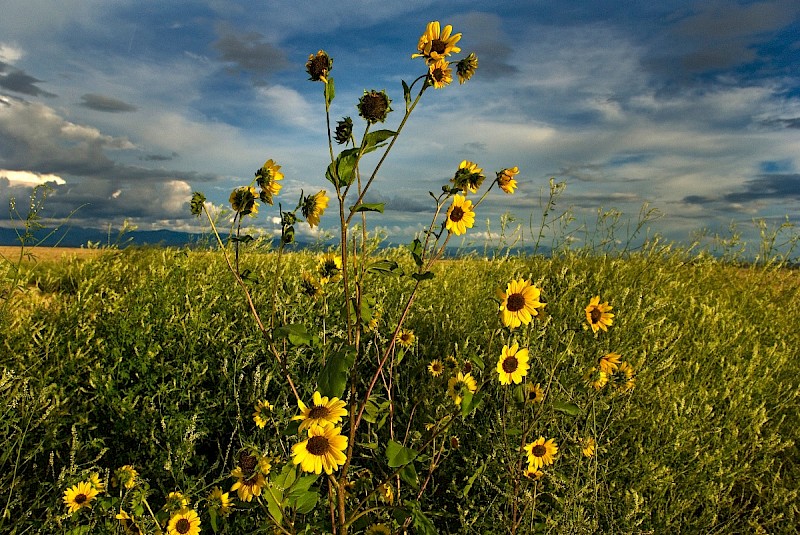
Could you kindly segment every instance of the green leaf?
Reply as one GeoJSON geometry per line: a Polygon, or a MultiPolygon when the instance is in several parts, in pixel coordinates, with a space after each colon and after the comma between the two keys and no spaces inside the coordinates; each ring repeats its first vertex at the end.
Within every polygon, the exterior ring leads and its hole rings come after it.
{"type": "Polygon", "coordinates": [[[383,259],[385,260],[379,260],[369,265],[366,269],[367,272],[377,273],[387,275],[402,276],[404,272],[397,262],[383,259]]]}
{"type": "Polygon", "coordinates": [[[479,407],[482,402],[483,398],[483,392],[473,394],[466,390],[463,393],[463,397],[462,401],[461,406],[462,417],[465,417],[479,407]]]}
{"type": "Polygon", "coordinates": [[[350,208],[351,213],[366,212],[376,212],[383,213],[384,209],[385,203],[361,203],[356,206],[350,208]]]}
{"type": "Polygon", "coordinates": [[[389,467],[396,468],[405,465],[417,458],[418,452],[410,448],[407,448],[398,443],[390,439],[387,445],[386,452],[389,467]]]}
{"type": "Polygon", "coordinates": [[[328,77],[326,85],[324,90],[326,103],[329,105],[334,100],[335,96],[335,86],[333,77],[328,77]]]}
{"type": "Polygon", "coordinates": [[[345,348],[329,357],[318,378],[318,389],[323,396],[336,397],[342,397],[347,384],[349,372],[355,362],[356,352],[350,349],[345,348]]]}
{"type": "Polygon", "coordinates": [[[432,522],[423,512],[420,507],[419,502],[415,501],[409,501],[405,503],[411,507],[411,516],[413,520],[414,533],[425,535],[437,535],[438,531],[432,522]]]}
{"type": "Polygon", "coordinates": [[[261,495],[267,504],[268,511],[279,524],[282,522],[283,516],[284,499],[282,490],[271,482],[267,482],[264,490],[261,495]]]}
{"type": "Polygon", "coordinates": [[[215,534],[219,531],[217,521],[217,511],[213,508],[208,507],[208,511],[210,518],[211,526],[215,534]]]}
{"type": "Polygon", "coordinates": [[[319,499],[319,493],[316,491],[304,491],[295,498],[290,501],[290,505],[296,508],[298,513],[307,514],[313,511],[319,499]]]}
{"type": "Polygon", "coordinates": [[[406,110],[407,112],[409,108],[411,103],[411,92],[410,88],[407,83],[403,80],[401,80],[403,89],[405,105],[406,105],[406,110]]]}
{"type": "Polygon", "coordinates": [[[305,326],[301,324],[289,324],[289,325],[278,327],[273,332],[273,337],[280,339],[288,339],[289,343],[294,346],[311,345],[312,341],[314,337],[307,331],[305,326]]]}
{"type": "Polygon", "coordinates": [[[566,402],[559,401],[555,401],[553,404],[553,408],[558,411],[562,412],[571,416],[578,416],[581,411],[580,407],[575,404],[566,402]]]}
{"type": "Polygon", "coordinates": [[[422,258],[423,250],[422,242],[416,238],[407,246],[415,262],[418,267],[422,266],[423,262],[422,258]]]}
{"type": "Polygon", "coordinates": [[[419,489],[419,478],[413,463],[409,463],[401,469],[399,473],[401,480],[415,489],[419,489]]]}
{"type": "Polygon", "coordinates": [[[480,477],[486,469],[487,464],[482,464],[468,480],[467,484],[464,487],[462,494],[466,498],[468,494],[478,477],[480,477]]]}
{"type": "Polygon", "coordinates": [[[364,146],[368,148],[377,147],[377,145],[387,139],[396,135],[396,132],[389,130],[379,130],[368,133],[365,138],[364,146]]]}
{"type": "Polygon", "coordinates": [[[434,278],[435,276],[433,272],[427,271],[428,272],[420,273],[415,273],[411,274],[411,277],[416,280],[419,281],[429,280],[434,278]]]}

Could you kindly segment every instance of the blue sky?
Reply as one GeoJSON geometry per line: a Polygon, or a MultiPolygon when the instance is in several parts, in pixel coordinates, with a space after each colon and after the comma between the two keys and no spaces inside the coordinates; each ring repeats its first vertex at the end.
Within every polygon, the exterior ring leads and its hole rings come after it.
{"type": "MultiPolygon", "coordinates": [[[[433,213],[429,191],[439,191],[464,158],[476,162],[491,180],[502,167],[520,167],[518,194],[493,194],[482,204],[470,239],[480,240],[498,229],[501,213],[511,213],[524,229],[526,242],[538,227],[549,178],[566,183],[555,213],[569,210],[575,219],[570,228],[594,228],[598,210],[617,210],[634,222],[645,202],[662,215],[647,226],[670,240],[686,243],[701,229],[725,234],[733,222],[748,236],[753,219],[800,221],[800,4],[796,0],[736,1],[426,1],[241,1],[61,0],[5,0],[0,21],[0,204],[26,197],[34,183],[49,181],[54,187],[45,214],[58,219],[80,206],[72,224],[102,228],[128,220],[142,229],[197,230],[187,208],[192,191],[201,189],[215,206],[223,207],[233,186],[247,183],[266,159],[275,159],[286,175],[280,201],[293,208],[301,191],[331,189],[323,177],[328,160],[321,84],[308,81],[305,66],[308,55],[324,48],[333,58],[337,93],[331,117],[353,116],[357,131],[363,130],[355,105],[363,90],[384,89],[402,110],[401,80],[411,81],[424,71],[423,61],[410,58],[427,23],[436,19],[462,33],[460,58],[473,50],[479,58],[479,70],[469,83],[426,92],[376,181],[369,200],[386,202],[386,212],[371,219],[397,242],[409,239],[433,213]]],[[[251,226],[270,229],[275,212],[263,209],[251,226]]],[[[336,230],[332,211],[323,220],[322,231],[336,230]]],[[[402,113],[395,111],[383,126],[396,129],[402,113]]],[[[0,225],[9,225],[7,211],[1,210],[0,225]]]]}

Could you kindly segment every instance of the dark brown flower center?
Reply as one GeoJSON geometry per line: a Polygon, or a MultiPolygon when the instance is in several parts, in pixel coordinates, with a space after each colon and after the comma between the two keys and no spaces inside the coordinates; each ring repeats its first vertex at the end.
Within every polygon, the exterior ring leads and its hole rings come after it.
{"type": "Polygon", "coordinates": [[[320,456],[324,455],[328,450],[329,443],[327,438],[324,436],[314,436],[308,439],[307,451],[313,455],[320,456]]]}
{"type": "Polygon", "coordinates": [[[517,357],[511,356],[504,359],[502,365],[502,369],[507,373],[512,373],[516,371],[518,367],[518,362],[517,357]]]}
{"type": "Polygon", "coordinates": [[[372,92],[363,96],[361,100],[360,111],[362,116],[369,122],[373,122],[383,121],[388,113],[389,103],[386,96],[384,94],[377,92],[372,92]]]}
{"type": "Polygon", "coordinates": [[[310,409],[308,417],[310,419],[326,419],[330,414],[330,410],[326,406],[322,405],[317,405],[310,409]]]}
{"type": "Polygon", "coordinates": [[[464,216],[464,212],[463,209],[458,206],[456,206],[451,210],[450,217],[449,215],[450,220],[456,223],[462,220],[464,216]]]}
{"type": "Polygon", "coordinates": [[[601,320],[602,316],[602,311],[598,308],[593,308],[590,313],[591,321],[593,323],[597,323],[601,320]]]}
{"type": "Polygon", "coordinates": [[[330,64],[328,55],[318,55],[309,61],[308,71],[310,76],[313,81],[317,81],[324,77],[326,77],[328,73],[330,64]]]}
{"type": "Polygon", "coordinates": [[[546,452],[547,451],[545,446],[540,444],[541,445],[537,445],[532,448],[532,455],[538,458],[545,456],[546,452]]]}
{"type": "Polygon", "coordinates": [[[239,461],[239,465],[242,469],[243,473],[248,476],[253,472],[256,466],[258,461],[256,457],[252,455],[248,455],[245,453],[241,453],[239,461]]]}
{"type": "Polygon", "coordinates": [[[431,73],[431,77],[437,82],[442,82],[445,78],[443,69],[439,68],[435,68],[431,73]]]}
{"type": "Polygon", "coordinates": [[[80,505],[81,504],[85,503],[87,501],[87,497],[85,494],[81,493],[77,494],[74,498],[74,502],[80,505]]]}
{"type": "Polygon", "coordinates": [[[447,47],[447,43],[439,39],[436,39],[431,42],[431,53],[443,54],[447,47]]]}
{"type": "Polygon", "coordinates": [[[185,518],[180,518],[176,523],[175,528],[178,533],[184,534],[189,532],[191,526],[189,521],[185,518]]]}
{"type": "Polygon", "coordinates": [[[471,362],[466,362],[463,367],[463,373],[468,374],[472,371],[472,366],[471,362]]]}
{"type": "Polygon", "coordinates": [[[506,307],[509,312],[517,312],[525,307],[525,300],[524,296],[520,293],[515,293],[508,296],[507,301],[507,307],[506,307]]]}

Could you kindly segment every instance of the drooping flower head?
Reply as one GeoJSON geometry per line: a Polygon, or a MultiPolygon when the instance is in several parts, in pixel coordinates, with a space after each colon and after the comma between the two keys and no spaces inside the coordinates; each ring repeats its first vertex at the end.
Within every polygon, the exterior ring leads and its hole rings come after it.
{"type": "Polygon", "coordinates": [[[599,359],[599,368],[609,376],[613,375],[618,368],[621,360],[621,355],[612,352],[605,355],[599,359]]]}
{"type": "Polygon", "coordinates": [[[581,442],[581,451],[584,457],[590,458],[594,456],[596,449],[596,440],[592,437],[585,437],[581,442]]]}
{"type": "Polygon", "coordinates": [[[437,377],[441,375],[443,371],[444,367],[441,361],[437,359],[433,359],[428,366],[428,371],[432,376],[437,377]]]}
{"type": "Polygon", "coordinates": [[[307,221],[312,228],[319,225],[320,219],[328,205],[329,199],[325,190],[322,190],[317,193],[306,197],[303,203],[302,212],[307,221]]]}
{"type": "Polygon", "coordinates": [[[326,474],[330,475],[340,466],[344,464],[346,457],[344,453],[348,443],[348,438],[341,435],[341,428],[333,426],[324,427],[319,425],[311,425],[308,429],[308,438],[292,447],[293,464],[300,465],[303,471],[319,474],[324,470],[326,474]]]}
{"type": "Polygon", "coordinates": [[[476,193],[485,179],[482,168],[479,168],[476,163],[464,159],[460,164],[454,176],[450,181],[465,194],[470,193],[476,193]]]}
{"type": "Polygon", "coordinates": [[[327,77],[333,66],[333,60],[327,53],[320,49],[316,54],[311,54],[306,64],[306,69],[309,75],[309,80],[314,81],[321,81],[327,84],[327,77]]]}
{"type": "Polygon", "coordinates": [[[258,210],[258,206],[255,201],[258,196],[255,188],[251,186],[243,186],[233,190],[229,198],[233,210],[242,217],[249,214],[257,214],[258,210]]]}
{"type": "Polygon", "coordinates": [[[509,282],[505,293],[500,293],[501,301],[499,308],[503,324],[512,329],[518,327],[522,324],[526,325],[530,323],[533,317],[539,314],[538,309],[545,307],[547,305],[538,301],[542,292],[527,280],[521,279],[509,282]]]}
{"type": "Polygon", "coordinates": [[[300,290],[302,294],[312,298],[316,298],[323,294],[321,281],[317,280],[313,275],[307,272],[303,272],[300,283],[300,290]]]}
{"type": "Polygon", "coordinates": [[[513,194],[517,186],[517,182],[514,177],[519,173],[518,167],[504,169],[497,174],[497,183],[501,190],[508,194],[513,194]]]}
{"type": "Polygon", "coordinates": [[[164,504],[164,509],[170,511],[177,511],[182,510],[188,507],[189,503],[189,499],[182,493],[178,491],[173,491],[168,494],[165,505],[164,504]]]}
{"type": "Polygon", "coordinates": [[[361,97],[357,106],[360,116],[364,118],[368,123],[373,124],[380,122],[384,122],[389,113],[394,110],[390,107],[391,101],[384,90],[378,91],[373,90],[371,91],[365,91],[363,96],[361,97]]]}
{"type": "Polygon", "coordinates": [[[115,474],[116,478],[120,485],[124,486],[125,488],[130,489],[135,486],[137,481],[138,473],[131,465],[125,465],[116,470],[115,474]]]}
{"type": "Polygon", "coordinates": [[[600,369],[596,367],[592,367],[586,374],[584,378],[585,383],[596,390],[601,390],[608,382],[608,374],[600,369]]]}
{"type": "Polygon", "coordinates": [[[588,322],[593,332],[595,333],[599,330],[607,331],[608,326],[612,326],[614,314],[608,312],[614,308],[606,302],[601,304],[599,295],[592,298],[585,310],[587,322],[588,322]]]}
{"type": "Polygon", "coordinates": [[[452,82],[452,72],[448,62],[444,59],[439,59],[429,65],[429,82],[436,89],[444,88],[452,82]]]}
{"type": "Polygon", "coordinates": [[[317,268],[321,284],[326,284],[329,282],[336,282],[341,279],[342,265],[341,256],[331,252],[323,255],[319,260],[317,268]]]}
{"type": "Polygon", "coordinates": [[[457,75],[459,79],[459,83],[462,84],[471,79],[478,67],[478,58],[474,53],[470,53],[468,56],[457,62],[457,75]]]}
{"type": "Polygon", "coordinates": [[[281,166],[277,165],[272,159],[266,161],[264,165],[255,173],[256,180],[258,185],[261,189],[259,196],[260,200],[266,204],[273,205],[273,196],[277,195],[282,187],[278,182],[285,177],[280,171],[281,166]]]}
{"type": "Polygon", "coordinates": [[[237,479],[231,488],[231,492],[236,491],[239,499],[246,502],[250,502],[254,496],[256,497],[261,495],[262,490],[266,483],[265,477],[269,472],[271,467],[268,459],[247,451],[242,451],[239,455],[239,459],[236,468],[231,472],[231,476],[237,479]]]}
{"type": "Polygon", "coordinates": [[[215,487],[210,493],[207,499],[209,508],[215,510],[219,515],[224,517],[230,514],[232,510],[232,500],[227,492],[223,492],[220,487],[215,487]]]}
{"type": "Polygon", "coordinates": [[[454,195],[452,204],[448,210],[445,228],[450,232],[458,236],[465,233],[467,229],[472,228],[475,220],[475,213],[472,207],[472,201],[461,195],[454,195]]]}
{"type": "Polygon", "coordinates": [[[200,532],[200,518],[194,510],[190,509],[184,509],[173,514],[169,521],[167,529],[168,535],[198,535],[200,532]]]}
{"type": "Polygon", "coordinates": [[[462,50],[455,45],[462,37],[462,33],[452,34],[452,25],[446,25],[442,30],[439,21],[433,21],[428,23],[425,33],[421,36],[418,42],[418,53],[413,54],[411,58],[421,57],[425,58],[428,63],[434,62],[447,56],[454,53],[458,53],[462,50]]]}
{"type": "Polygon", "coordinates": [[[255,411],[252,416],[255,423],[258,427],[263,429],[267,425],[269,415],[272,409],[271,405],[268,401],[264,400],[259,400],[254,406],[255,411]]]}
{"type": "Polygon", "coordinates": [[[349,117],[344,117],[343,119],[337,122],[337,126],[335,130],[335,134],[334,138],[337,143],[341,145],[346,143],[352,139],[353,123],[352,119],[349,117]]]}
{"type": "Polygon", "coordinates": [[[507,385],[512,383],[517,384],[521,383],[524,376],[526,376],[529,369],[529,353],[527,348],[519,349],[519,345],[515,343],[511,347],[504,345],[496,368],[499,375],[500,384],[507,385]]]}
{"type": "Polygon", "coordinates": [[[463,394],[465,389],[473,395],[477,389],[477,384],[473,376],[469,373],[465,374],[459,371],[457,375],[449,379],[448,384],[448,394],[453,400],[456,405],[461,405],[463,398],[463,394]]]}
{"type": "Polygon", "coordinates": [[[89,481],[93,488],[99,492],[97,493],[101,493],[106,490],[104,482],[100,478],[99,474],[95,473],[91,473],[90,476],[89,481]]]}
{"type": "Polygon", "coordinates": [[[298,404],[301,414],[293,417],[292,420],[300,420],[301,422],[299,429],[300,432],[315,425],[326,427],[332,427],[341,422],[343,416],[347,416],[348,412],[345,408],[346,403],[336,397],[329,398],[316,391],[312,397],[312,405],[306,406],[302,400],[298,400],[298,404]]]}
{"type": "Polygon", "coordinates": [[[89,481],[83,481],[67,489],[64,493],[62,498],[64,503],[67,507],[70,514],[71,514],[85,507],[90,507],[93,499],[97,496],[98,492],[89,481]]]}
{"type": "Polygon", "coordinates": [[[529,467],[535,470],[550,465],[554,462],[554,458],[558,451],[558,449],[554,439],[545,440],[545,438],[540,436],[537,440],[525,446],[524,450],[527,454],[529,467]]]}

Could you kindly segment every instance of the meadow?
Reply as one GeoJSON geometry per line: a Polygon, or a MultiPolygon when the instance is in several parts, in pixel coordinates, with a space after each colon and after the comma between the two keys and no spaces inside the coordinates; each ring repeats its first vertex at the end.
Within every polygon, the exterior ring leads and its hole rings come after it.
{"type": "MultiPolygon", "coordinates": [[[[367,405],[368,430],[354,448],[358,468],[350,475],[352,499],[372,499],[369,512],[351,526],[355,532],[392,532],[413,516],[410,532],[425,533],[796,533],[798,522],[798,435],[800,276],[793,268],[738,265],[654,243],[636,252],[616,255],[576,251],[545,257],[464,258],[439,262],[404,323],[415,339],[392,355],[392,374],[387,373],[367,405]],[[517,338],[530,350],[530,371],[521,385],[501,385],[493,367],[505,339],[498,320],[496,291],[518,277],[535,281],[546,307],[517,338]],[[616,352],[636,371],[630,388],[594,387],[586,373],[607,353],[616,352]],[[531,425],[535,434],[555,439],[559,449],[553,463],[532,477],[523,475],[521,446],[531,425]],[[481,403],[469,411],[452,411],[446,376],[467,369],[480,385],[481,403]],[[614,323],[604,332],[587,329],[584,309],[595,294],[613,305],[614,323]],[[399,464],[404,470],[394,473],[376,461],[392,441],[430,453],[399,464]],[[453,423],[424,451],[425,429],[409,432],[412,423],[431,424],[453,416],[453,423]],[[370,482],[387,478],[392,492],[370,497],[370,482]],[[427,369],[434,359],[443,363],[444,373],[437,378],[427,369]],[[541,386],[541,399],[527,395],[532,384],[541,386]],[[595,442],[590,456],[584,453],[588,437],[595,442]]],[[[132,526],[114,517],[129,492],[145,493],[155,513],[173,491],[190,498],[207,533],[273,532],[265,520],[270,504],[234,500],[229,514],[211,519],[207,495],[217,486],[229,491],[238,451],[250,447],[269,452],[273,475],[285,474],[296,404],[219,251],[132,249],[105,251],[93,258],[25,263],[22,285],[0,327],[1,400],[0,529],[3,533],[123,533],[132,526]],[[97,474],[110,499],[69,515],[62,500],[66,488],[90,474],[97,474]],[[120,466],[134,466],[141,484],[130,491],[114,478],[120,466]],[[268,399],[273,414],[263,429],[253,422],[254,404],[268,399]]],[[[315,269],[321,252],[284,253],[285,271],[276,312],[281,324],[304,325],[326,333],[325,320],[342,307],[341,292],[314,298],[302,292],[302,272],[315,269]]],[[[383,306],[374,334],[377,345],[401,310],[388,305],[402,301],[416,281],[388,275],[371,283],[370,291],[383,306]]],[[[275,268],[276,252],[253,252],[244,258],[256,307],[269,307],[270,293],[264,282],[275,268]]],[[[321,366],[319,353],[288,345],[286,365],[305,383],[303,397],[310,397],[321,366]]],[[[294,506],[294,527],[324,523],[329,515],[321,500],[294,506]]],[[[413,272],[410,251],[397,249],[372,253],[413,272]]],[[[308,483],[324,493],[323,479],[308,483]]]]}

